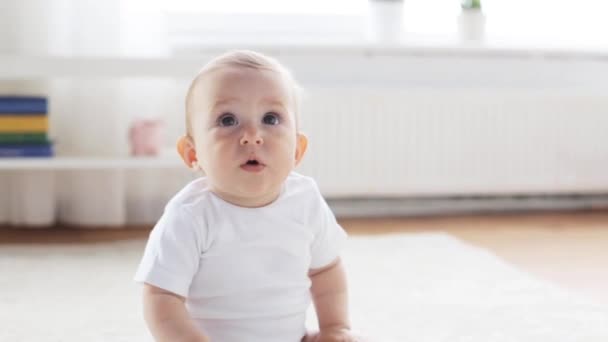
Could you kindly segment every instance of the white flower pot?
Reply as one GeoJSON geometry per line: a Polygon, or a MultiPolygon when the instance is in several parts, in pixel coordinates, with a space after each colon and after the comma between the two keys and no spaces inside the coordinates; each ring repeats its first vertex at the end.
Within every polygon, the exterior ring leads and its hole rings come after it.
{"type": "Polygon", "coordinates": [[[481,10],[477,9],[470,9],[466,10],[462,10],[458,18],[458,29],[459,35],[462,39],[467,40],[471,40],[476,41],[483,40],[485,33],[485,27],[486,19],[485,14],[481,10]]]}
{"type": "Polygon", "coordinates": [[[395,0],[391,1],[387,0],[382,1],[378,0],[370,0],[368,4],[368,37],[371,41],[379,43],[393,43],[398,42],[402,39],[403,33],[403,2],[399,0],[395,0]]]}

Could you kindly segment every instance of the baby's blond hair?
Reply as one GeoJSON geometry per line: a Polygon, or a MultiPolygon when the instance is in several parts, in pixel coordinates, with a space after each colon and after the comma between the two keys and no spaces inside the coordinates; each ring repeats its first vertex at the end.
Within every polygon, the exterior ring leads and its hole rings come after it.
{"type": "Polygon", "coordinates": [[[244,50],[234,50],[221,55],[211,60],[203,67],[192,81],[189,87],[186,97],[186,128],[188,136],[192,137],[192,115],[191,111],[193,92],[195,86],[198,81],[210,72],[225,67],[235,67],[250,68],[258,70],[267,70],[276,72],[284,76],[287,81],[291,84],[291,90],[293,102],[294,116],[296,124],[296,130],[299,130],[299,105],[301,89],[289,70],[276,60],[276,59],[254,51],[244,50]]]}

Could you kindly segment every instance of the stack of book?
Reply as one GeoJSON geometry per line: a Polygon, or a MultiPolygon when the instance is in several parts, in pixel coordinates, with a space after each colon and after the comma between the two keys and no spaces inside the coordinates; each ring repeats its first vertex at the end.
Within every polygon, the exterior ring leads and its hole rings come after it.
{"type": "Polygon", "coordinates": [[[48,138],[48,110],[47,99],[44,97],[22,96],[0,96],[0,157],[51,157],[53,153],[52,145],[48,138]]]}

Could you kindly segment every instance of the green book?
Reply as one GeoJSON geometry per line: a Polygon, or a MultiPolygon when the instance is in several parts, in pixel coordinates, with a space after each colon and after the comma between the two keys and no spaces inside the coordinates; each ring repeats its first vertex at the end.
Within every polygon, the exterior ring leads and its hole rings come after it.
{"type": "Polygon", "coordinates": [[[0,133],[0,144],[44,144],[48,143],[47,134],[45,133],[0,133]]]}

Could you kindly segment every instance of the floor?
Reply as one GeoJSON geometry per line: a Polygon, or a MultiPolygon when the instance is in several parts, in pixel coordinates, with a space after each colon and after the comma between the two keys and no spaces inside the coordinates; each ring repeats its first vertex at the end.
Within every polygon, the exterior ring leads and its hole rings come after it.
{"type": "Polygon", "coordinates": [[[358,220],[342,220],[343,226],[348,227],[350,234],[384,234],[400,232],[444,231],[471,244],[490,250],[495,254],[522,269],[537,276],[557,283],[565,287],[582,292],[591,297],[608,304],[608,211],[595,211],[593,212],[559,213],[544,213],[540,214],[446,217],[407,219],[358,220]]]}
{"type": "MultiPolygon", "coordinates": [[[[350,234],[388,234],[410,232],[444,231],[471,244],[485,248],[522,269],[537,276],[557,283],[608,304],[608,211],[547,213],[445,217],[362,219],[341,219],[340,222],[350,234]]],[[[129,227],[129,229],[106,229],[98,228],[76,229],[72,227],[56,227],[52,229],[16,229],[12,227],[0,227],[0,244],[29,243],[90,243],[119,240],[146,238],[150,227],[129,227]]]]}

